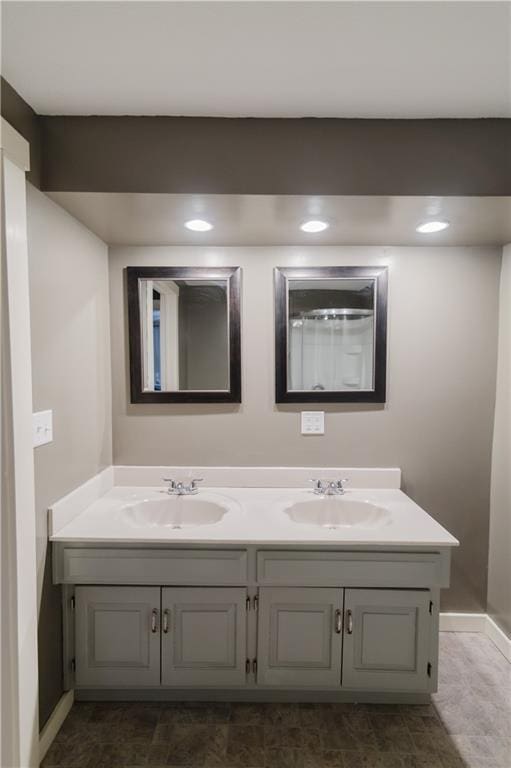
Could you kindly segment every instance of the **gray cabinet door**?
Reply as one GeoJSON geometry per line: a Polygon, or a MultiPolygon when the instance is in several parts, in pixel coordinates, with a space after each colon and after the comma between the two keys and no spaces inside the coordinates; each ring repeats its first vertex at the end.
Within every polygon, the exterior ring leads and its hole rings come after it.
{"type": "Polygon", "coordinates": [[[246,603],[247,593],[245,588],[191,588],[163,588],[162,593],[162,684],[170,686],[240,686],[246,683],[246,603]]]}
{"type": "Polygon", "coordinates": [[[342,684],[344,688],[401,691],[427,691],[431,685],[428,673],[431,616],[429,612],[430,593],[426,591],[408,590],[383,590],[345,589],[345,607],[342,684]]]}
{"type": "Polygon", "coordinates": [[[336,588],[261,588],[259,600],[258,644],[258,665],[257,682],[262,685],[293,687],[339,687],[341,676],[342,629],[342,610],[343,590],[336,588]]]}
{"type": "Polygon", "coordinates": [[[159,631],[160,589],[156,587],[87,587],[76,587],[75,593],[76,629],[75,633],[76,641],[76,686],[100,686],[115,687],[154,686],[160,685],[160,636],[159,631]]]}

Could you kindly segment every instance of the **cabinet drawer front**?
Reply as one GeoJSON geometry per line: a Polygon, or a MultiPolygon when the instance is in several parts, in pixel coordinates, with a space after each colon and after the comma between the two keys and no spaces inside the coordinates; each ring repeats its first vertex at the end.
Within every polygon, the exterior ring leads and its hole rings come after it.
{"type": "Polygon", "coordinates": [[[314,552],[258,551],[257,556],[257,580],[260,585],[279,585],[364,587],[368,586],[419,588],[447,586],[448,580],[445,566],[439,554],[420,553],[332,552],[314,552]]]}
{"type": "Polygon", "coordinates": [[[67,548],[63,551],[62,572],[56,579],[62,583],[79,584],[159,584],[206,585],[212,583],[219,585],[244,584],[247,576],[247,554],[242,550],[142,550],[67,548]]]}

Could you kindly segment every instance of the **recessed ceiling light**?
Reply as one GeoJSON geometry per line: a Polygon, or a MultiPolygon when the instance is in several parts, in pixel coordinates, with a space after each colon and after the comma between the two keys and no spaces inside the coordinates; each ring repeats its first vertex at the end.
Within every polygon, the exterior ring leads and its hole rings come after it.
{"type": "Polygon", "coordinates": [[[450,226],[449,222],[445,220],[432,220],[421,222],[416,228],[416,232],[423,234],[427,234],[440,232],[446,229],[450,226]]]}
{"type": "Polygon", "coordinates": [[[310,220],[303,222],[300,226],[301,230],[307,233],[317,233],[325,230],[330,226],[327,222],[319,220],[310,220]]]}
{"type": "Polygon", "coordinates": [[[197,219],[193,219],[185,222],[185,227],[190,230],[198,232],[204,232],[209,231],[213,229],[213,225],[209,222],[205,220],[197,219]]]}

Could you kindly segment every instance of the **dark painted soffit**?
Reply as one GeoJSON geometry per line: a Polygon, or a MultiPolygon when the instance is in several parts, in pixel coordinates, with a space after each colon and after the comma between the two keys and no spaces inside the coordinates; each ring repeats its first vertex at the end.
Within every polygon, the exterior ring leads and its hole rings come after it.
{"type": "Polygon", "coordinates": [[[38,116],[2,77],[2,115],[31,142],[31,181],[46,191],[247,194],[366,195],[511,195],[511,119],[459,119],[395,120],[314,118],[290,119],[160,117],[38,116]]]}
{"type": "Polygon", "coordinates": [[[149,192],[174,193],[376,195],[511,195],[511,119],[460,120],[374,120],[310,118],[296,119],[152,117],[42,117],[44,154],[43,189],[54,191],[149,192]]]}

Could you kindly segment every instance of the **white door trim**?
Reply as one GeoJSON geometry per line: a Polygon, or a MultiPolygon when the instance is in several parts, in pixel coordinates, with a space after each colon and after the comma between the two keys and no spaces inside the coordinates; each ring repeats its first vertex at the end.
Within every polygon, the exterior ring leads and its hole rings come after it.
{"type": "Polygon", "coordinates": [[[8,679],[8,702],[2,697],[1,727],[2,731],[1,764],[32,768],[38,764],[38,714],[37,595],[36,542],[32,421],[32,380],[25,171],[28,166],[28,143],[2,119],[1,128],[2,221],[4,233],[2,243],[2,392],[2,518],[0,563],[2,603],[10,607],[10,620],[6,628],[2,621],[1,680],[8,679]]]}
{"type": "Polygon", "coordinates": [[[4,153],[4,157],[6,157],[19,168],[26,173],[30,170],[30,148],[28,142],[2,117],[0,120],[0,147],[4,153]]]}
{"type": "Polygon", "coordinates": [[[139,281],[140,316],[141,320],[141,352],[143,360],[143,387],[144,391],[150,391],[154,390],[154,355],[153,332],[153,280],[139,281]]]}
{"type": "Polygon", "coordinates": [[[154,281],[154,287],[160,294],[160,357],[161,389],[165,391],[179,391],[179,288],[174,281],[166,280],[154,281]]]}

